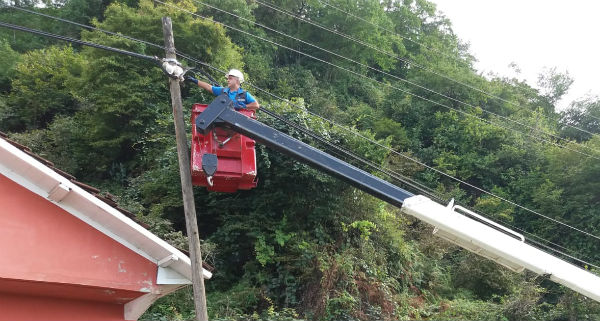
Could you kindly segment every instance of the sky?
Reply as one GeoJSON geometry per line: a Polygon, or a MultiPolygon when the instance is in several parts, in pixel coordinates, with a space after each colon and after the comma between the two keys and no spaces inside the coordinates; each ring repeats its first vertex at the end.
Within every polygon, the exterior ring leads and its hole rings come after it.
{"type": "Polygon", "coordinates": [[[544,0],[429,0],[437,5],[437,10],[451,20],[454,32],[462,41],[470,44],[470,51],[479,61],[474,65],[480,73],[486,74],[492,72],[500,76],[516,77],[537,88],[538,75],[544,72],[544,68],[556,68],[560,72],[567,72],[575,80],[568,93],[558,104],[557,109],[564,110],[572,101],[581,99],[588,95],[600,95],[600,39],[597,34],[600,30],[600,0],[574,0],[568,1],[544,0]],[[521,69],[519,75],[508,65],[513,62],[521,69]]]}

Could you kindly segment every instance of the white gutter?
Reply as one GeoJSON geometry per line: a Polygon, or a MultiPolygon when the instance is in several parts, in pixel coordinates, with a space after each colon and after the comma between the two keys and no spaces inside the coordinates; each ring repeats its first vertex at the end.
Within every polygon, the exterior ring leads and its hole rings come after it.
{"type": "Polygon", "coordinates": [[[520,272],[525,268],[538,274],[546,275],[552,280],[586,296],[600,302],[600,277],[527,244],[523,240],[521,235],[491,222],[481,223],[482,218],[469,211],[460,209],[468,215],[475,216],[475,220],[456,211],[460,207],[453,206],[445,207],[421,195],[411,197],[405,200],[402,207],[402,211],[428,223],[435,227],[434,234],[473,252],[495,261],[515,271],[520,272]],[[495,228],[489,225],[493,224],[495,228]]]}
{"type": "MultiPolygon", "coordinates": [[[[9,143],[4,139],[0,138],[0,173],[36,194],[48,200],[133,251],[153,262],[162,268],[171,269],[191,281],[192,277],[191,261],[189,257],[135,222],[117,210],[78,186],[40,162],[9,143]]],[[[203,269],[203,277],[209,280],[213,274],[207,270],[203,269]]],[[[182,284],[179,279],[178,284],[182,284]]]]}

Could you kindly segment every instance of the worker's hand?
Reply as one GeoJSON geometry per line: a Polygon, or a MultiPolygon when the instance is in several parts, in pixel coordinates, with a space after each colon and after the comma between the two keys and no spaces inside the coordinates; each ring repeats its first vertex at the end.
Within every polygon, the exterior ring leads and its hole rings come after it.
{"type": "Polygon", "coordinates": [[[196,78],[189,76],[187,77],[186,77],[185,81],[194,83],[194,84],[198,85],[198,80],[196,78]]]}
{"type": "Polygon", "coordinates": [[[234,104],[234,108],[237,112],[238,111],[242,109],[246,109],[246,104],[242,102],[239,102],[239,101],[234,104]]]}

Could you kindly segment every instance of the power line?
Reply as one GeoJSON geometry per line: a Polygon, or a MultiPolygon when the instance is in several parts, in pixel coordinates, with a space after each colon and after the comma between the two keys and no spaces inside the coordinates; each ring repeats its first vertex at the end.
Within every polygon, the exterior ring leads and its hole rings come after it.
{"type": "MultiPolygon", "coordinates": [[[[352,158],[402,183],[413,188],[418,191],[436,200],[443,201],[431,188],[416,181],[397,172],[384,168],[377,164],[365,158],[364,158],[349,150],[340,146],[309,129],[293,122],[286,118],[262,106],[261,110],[271,117],[280,121],[291,127],[296,129],[336,152],[337,156],[341,155],[352,158]]],[[[205,65],[224,74],[225,71],[203,63],[205,65]]],[[[252,88],[259,88],[249,83],[248,83],[252,88]]]]}
{"type": "MultiPolygon", "coordinates": [[[[304,110],[310,114],[345,130],[350,132],[352,134],[371,142],[375,142],[374,141],[348,129],[347,128],[336,123],[321,116],[311,112],[296,104],[286,99],[271,93],[266,90],[247,82],[248,85],[277,99],[287,104],[304,110]]],[[[507,223],[503,222],[501,223],[522,232],[567,251],[575,252],[580,255],[582,254],[545,239],[532,233],[507,223]]],[[[349,152],[353,156],[350,156],[361,161],[374,168],[390,177],[395,178],[394,175],[399,175],[404,178],[401,174],[391,171],[391,173],[380,167],[367,160],[362,159],[361,157],[349,152]]],[[[596,265],[583,260],[533,240],[529,240],[532,242],[584,264],[596,267],[596,265]]],[[[443,198],[439,196],[436,192],[427,186],[413,180],[410,180],[427,190],[427,195],[443,203],[443,198]]],[[[285,122],[286,124],[294,126],[294,128],[301,129],[297,124],[285,120],[280,116],[270,111],[266,110],[268,115],[269,115],[285,122]]],[[[196,60],[196,61],[209,68],[217,71],[224,74],[226,72],[217,68],[209,64],[201,62],[196,60]]],[[[399,153],[385,146],[385,148],[394,153],[398,154],[399,153]]],[[[411,185],[411,187],[423,192],[423,189],[418,188],[411,185]]],[[[433,169],[422,163],[415,161],[418,163],[430,169],[433,169]]],[[[332,144],[337,149],[336,145],[329,141],[325,144],[332,144]]],[[[491,216],[486,214],[489,219],[493,219],[491,216]]],[[[324,140],[321,135],[319,140],[324,140]]],[[[450,176],[455,180],[457,178],[450,176]]],[[[499,199],[502,201],[507,201],[503,199],[499,199]]],[[[306,133],[303,129],[302,131],[306,133]]],[[[409,160],[416,161],[411,159],[409,160]]]]}
{"type": "MultiPolygon", "coordinates": [[[[566,227],[599,240],[599,237],[584,230],[573,227],[565,223],[530,209],[521,205],[471,184],[423,163],[409,156],[407,156],[379,143],[358,133],[350,131],[350,132],[394,153],[419,164],[444,176],[452,179],[460,183],[475,189],[486,194],[515,206],[566,227]]],[[[211,20],[201,15],[194,13],[182,8],[165,3],[159,0],[154,0],[157,2],[174,8],[179,10],[204,19],[211,20]]],[[[244,33],[271,43],[276,44],[272,41],[226,25],[216,21],[212,21],[224,26],[244,33]]],[[[321,116],[308,111],[311,114],[348,131],[345,127],[340,125],[321,116]]],[[[317,59],[329,64],[331,63],[315,57],[317,59]]],[[[291,48],[285,47],[300,53],[302,53],[291,48]]]]}
{"type": "MultiPolygon", "coordinates": [[[[293,122],[273,112],[263,108],[260,109],[265,112],[270,116],[283,122],[289,126],[295,128],[334,149],[340,151],[344,154],[356,159],[380,172],[405,184],[407,184],[418,191],[436,200],[441,203],[445,202],[435,191],[428,187],[413,180],[410,180],[427,190],[426,191],[407,182],[403,179],[410,179],[396,172],[386,170],[370,161],[363,158],[325,139],[321,136],[312,131],[293,122]]],[[[538,242],[534,240],[528,239],[529,241],[574,260],[581,263],[598,268],[600,267],[559,250],[538,242]]],[[[575,252],[581,256],[584,256],[582,254],[545,239],[513,225],[503,222],[501,223],[512,228],[565,250],[575,252]]],[[[491,216],[486,214],[486,217],[495,221],[491,216]]],[[[478,211],[481,215],[485,213],[478,211]]]]}
{"type": "MultiPolygon", "coordinates": [[[[386,170],[370,161],[363,158],[325,139],[321,136],[312,131],[293,122],[273,112],[263,108],[262,111],[265,111],[268,115],[277,119],[295,128],[334,149],[340,151],[344,154],[348,155],[353,158],[358,160],[380,172],[403,183],[407,184],[403,179],[408,179],[410,179],[396,172],[386,170]],[[403,178],[397,178],[398,175],[403,178]]],[[[538,245],[570,258],[581,263],[598,268],[600,267],[574,256],[533,240],[527,240],[538,245]]],[[[427,190],[426,191],[411,184],[408,185],[434,199],[441,203],[446,203],[435,191],[428,187],[413,180],[410,180],[427,190]]],[[[583,256],[582,254],[545,239],[513,225],[503,222],[501,223],[512,228],[553,245],[567,251],[576,252],[578,255],[583,256]]],[[[496,220],[491,216],[487,214],[485,216],[489,219],[496,220]]],[[[477,211],[481,214],[486,214],[479,211],[477,211]]]]}
{"type": "MultiPolygon", "coordinates": [[[[16,7],[9,5],[9,7],[20,10],[30,13],[46,17],[60,21],[72,24],[93,30],[99,31],[116,36],[131,40],[140,42],[157,48],[164,49],[164,47],[142,40],[123,35],[87,25],[82,24],[45,14],[34,11],[16,7]]],[[[469,104],[464,103],[460,101],[447,96],[436,92],[408,81],[410,83],[419,87],[430,91],[440,95],[447,98],[460,102],[467,105],[471,107],[476,107],[469,104]]],[[[344,58],[372,69],[377,70],[353,60],[339,55],[322,48],[314,46],[330,53],[344,58]]],[[[212,8],[231,14],[225,11],[198,1],[195,1],[201,4],[206,5],[212,8]]],[[[571,149],[555,143],[549,142],[556,146],[565,148],[572,151],[576,151],[571,149]]],[[[379,71],[396,78],[401,80],[405,80],[398,77],[382,71],[378,70],[379,71]]],[[[179,55],[185,58],[190,58],[188,55],[182,54],[178,52],[179,55]]],[[[265,26],[264,27],[276,32],[283,34],[285,34],[265,26]]],[[[299,41],[303,41],[291,36],[289,36],[299,41]]],[[[584,153],[580,153],[587,156],[592,156],[584,153]]],[[[232,14],[233,15],[239,18],[243,18],[236,15],[232,14]]],[[[506,127],[500,126],[501,127],[507,129],[506,127]]],[[[496,115],[502,117],[504,116],[496,115]]],[[[257,25],[264,26],[259,24],[257,25]]],[[[490,122],[486,121],[487,122],[491,124],[490,122]]],[[[532,136],[527,134],[525,135],[532,136]]],[[[421,98],[423,97],[417,96],[421,98]]]]}
{"type": "MultiPolygon", "coordinates": [[[[537,212],[500,196],[471,184],[439,170],[434,168],[411,157],[403,154],[392,149],[390,150],[400,156],[410,160],[423,166],[437,173],[454,180],[460,183],[475,189],[481,192],[500,200],[544,218],[594,238],[600,241],[600,237],[597,236],[585,231],[571,226],[567,224],[560,221],[537,212]]],[[[357,135],[372,142],[373,143],[383,148],[389,149],[390,147],[385,146],[358,133],[354,133],[357,135]]],[[[342,128],[346,128],[338,124],[329,120],[325,120],[331,123],[342,128]]],[[[313,113],[309,111],[309,112],[317,117],[324,119],[326,119],[321,116],[313,113]]]]}
{"type": "MultiPolygon", "coordinates": [[[[312,131],[293,122],[263,107],[261,110],[266,112],[270,116],[275,118],[283,122],[289,126],[293,127],[334,149],[340,151],[344,154],[358,160],[363,163],[386,175],[403,183],[407,184],[418,191],[436,200],[441,203],[445,203],[444,199],[437,193],[427,186],[401,175],[396,172],[387,170],[374,163],[359,156],[346,149],[342,148],[312,131]],[[403,179],[408,179],[412,182],[419,185],[421,187],[417,187],[404,181],[403,179]]],[[[512,228],[560,248],[567,251],[571,251],[581,256],[584,256],[582,254],[570,249],[564,247],[513,225],[503,222],[501,223],[512,228]]],[[[574,256],[533,240],[528,240],[542,247],[546,248],[584,264],[598,268],[600,267],[574,256]]],[[[491,215],[478,211],[478,213],[483,214],[489,219],[496,221],[491,215]]],[[[257,88],[255,85],[249,84],[252,87],[257,88]]]]}
{"type": "Polygon", "coordinates": [[[362,21],[371,25],[377,28],[397,36],[402,39],[408,41],[428,50],[436,53],[446,57],[462,64],[466,66],[470,67],[466,62],[462,60],[450,55],[445,53],[440,50],[427,46],[419,42],[413,40],[394,31],[379,25],[361,17],[353,14],[350,12],[333,5],[327,0],[319,0],[320,3],[324,5],[332,8],[356,19],[362,21]]]}
{"type": "MultiPolygon", "coordinates": [[[[195,2],[236,17],[239,19],[253,23],[268,30],[272,31],[314,47],[339,57],[350,61],[354,63],[405,82],[417,87],[473,108],[477,107],[470,104],[448,96],[435,91],[410,81],[386,72],[382,70],[375,68],[369,66],[354,60],[315,45],[266,26],[213,6],[196,0],[194,0],[195,2]]],[[[139,42],[164,50],[164,47],[142,40],[123,35],[91,26],[82,24],[57,17],[22,8],[9,5],[7,7],[42,16],[74,25],[85,28],[98,31],[112,35],[139,42]]],[[[510,121],[527,127],[533,130],[537,130],[537,128],[522,124],[509,118],[481,109],[483,111],[510,121]]],[[[558,139],[567,141],[566,139],[550,134],[549,135],[558,139]]],[[[189,56],[178,52],[179,55],[189,59],[189,56]]],[[[597,151],[586,146],[577,145],[593,151],[597,151]]],[[[563,145],[555,144],[556,146],[563,147],[563,145]]]]}
{"type": "Polygon", "coordinates": [[[88,29],[98,31],[115,36],[126,39],[149,45],[156,48],[163,49],[164,51],[164,47],[144,40],[134,38],[121,34],[105,30],[95,27],[88,25],[83,24],[72,21],[58,17],[31,10],[24,8],[12,5],[4,5],[7,7],[29,13],[59,21],[67,23],[88,29]]]}
{"type": "MultiPolygon", "coordinates": [[[[370,161],[360,157],[346,149],[340,147],[331,142],[326,140],[315,133],[286,120],[280,116],[266,109],[264,111],[270,116],[280,120],[291,126],[292,126],[331,148],[332,148],[345,155],[354,158],[375,169],[407,185],[412,187],[421,192],[430,196],[436,197],[422,188],[428,188],[421,184],[399,174],[382,168],[370,161]],[[420,185],[421,187],[415,186],[420,185]]],[[[150,45],[155,47],[162,48],[161,46],[142,40],[90,26],[78,23],[64,19],[36,12],[31,10],[14,7],[13,8],[20,10],[60,21],[73,24],[81,27],[91,29],[131,40],[150,45]]],[[[108,47],[92,43],[72,41],[75,39],[43,32],[33,32],[34,29],[28,30],[29,28],[21,27],[16,30],[26,31],[46,36],[71,42],[83,44],[103,49],[111,47],[108,47]]],[[[125,51],[118,50],[115,52],[125,53],[125,51]]],[[[183,54],[187,59],[191,58],[183,54]]],[[[127,52],[130,56],[133,53],[127,52]]]]}
{"type": "MultiPolygon", "coordinates": [[[[479,191],[507,203],[559,224],[591,237],[600,240],[600,237],[594,235],[590,233],[571,226],[567,224],[542,214],[490,192],[469,183],[432,167],[422,162],[388,147],[359,133],[353,131],[335,122],[313,112],[305,110],[310,114],[320,119],[344,130],[391,152],[418,164],[428,169],[479,191]]],[[[285,102],[290,105],[300,108],[304,108],[286,99],[271,93],[266,90],[251,84],[248,85],[275,98],[285,102]]],[[[204,64],[210,68],[219,70],[209,65],[204,64]]]]}
{"type": "MultiPolygon", "coordinates": [[[[324,143],[328,146],[333,148],[351,157],[356,159],[382,173],[405,184],[408,183],[396,176],[399,175],[405,179],[410,179],[393,171],[389,171],[380,167],[372,162],[344,149],[325,139],[321,136],[287,119],[261,106],[261,110],[265,112],[270,116],[283,122],[289,126],[298,129],[302,132],[307,134],[317,140],[324,143]]],[[[539,247],[542,247],[581,263],[598,268],[600,268],[594,264],[534,240],[528,239],[526,240],[535,244],[539,247]]],[[[513,225],[503,222],[502,224],[538,239],[567,251],[574,252],[582,257],[582,254],[573,250],[564,247],[513,225]]],[[[434,199],[441,203],[444,203],[443,198],[438,195],[435,191],[428,187],[413,180],[411,180],[427,190],[426,191],[409,183],[409,185],[429,197],[434,199]]],[[[496,221],[493,217],[480,211],[477,212],[484,215],[489,219],[496,221]]],[[[251,87],[256,87],[250,84],[251,87]]]]}
{"type": "Polygon", "coordinates": [[[568,147],[534,135],[519,131],[479,117],[466,112],[413,93],[409,91],[382,81],[377,80],[349,69],[340,66],[325,60],[306,53],[301,51],[278,43],[260,36],[255,35],[246,31],[228,25],[218,21],[213,20],[185,9],[163,2],[159,0],[155,0],[155,2],[165,5],[204,19],[223,26],[227,28],[247,35],[300,54],[323,63],[345,71],[359,77],[361,77],[380,84],[405,93],[431,103],[454,111],[469,117],[477,119],[481,121],[510,131],[517,132],[540,141],[548,143],[558,147],[566,149],[579,154],[599,160],[600,158],[568,147]]]}
{"type": "Polygon", "coordinates": [[[21,26],[11,24],[0,21],[0,26],[15,30],[22,31],[44,36],[77,44],[96,48],[114,52],[138,58],[155,61],[157,60],[154,57],[141,54],[107,46],[85,41],[46,32],[21,26]]]}
{"type": "MultiPolygon", "coordinates": [[[[156,44],[140,39],[128,36],[123,34],[105,30],[103,29],[92,26],[79,23],[69,20],[50,15],[45,14],[35,11],[11,5],[3,5],[7,7],[14,9],[19,10],[32,14],[48,18],[70,24],[75,25],[79,27],[101,32],[107,34],[126,39],[151,46],[165,51],[165,47],[160,45],[156,44]]],[[[181,57],[186,59],[193,60],[193,58],[181,52],[176,50],[176,54],[181,57]]]]}
{"type": "MultiPolygon", "coordinates": [[[[388,147],[361,134],[353,131],[331,120],[305,109],[310,114],[322,120],[351,133],[352,134],[357,136],[391,152],[427,168],[440,174],[477,190],[501,201],[506,202],[512,205],[559,224],[591,237],[598,239],[600,238],[588,232],[581,230],[532,210],[509,200],[496,195],[495,194],[452,176],[434,168],[413,158],[388,147]]],[[[268,91],[259,87],[249,83],[250,86],[292,106],[303,109],[303,107],[292,102],[284,98],[271,93],[268,91]]],[[[223,73],[225,72],[208,64],[204,63],[204,65],[212,69],[223,73]]]]}
{"type": "MultiPolygon", "coordinates": [[[[249,22],[270,31],[318,49],[340,58],[347,60],[353,63],[382,74],[407,83],[411,85],[442,97],[472,108],[476,108],[478,107],[471,104],[449,96],[436,91],[409,80],[373,67],[326,49],[285,33],[256,22],[238,15],[197,0],[192,0],[195,2],[202,5],[235,17],[241,20],[249,22]]],[[[541,131],[537,128],[531,126],[512,119],[508,117],[497,114],[484,109],[480,109],[484,112],[493,115],[502,119],[550,136],[556,139],[571,143],[588,150],[600,153],[599,151],[589,147],[556,135],[547,132],[541,131]]]]}
{"type": "MultiPolygon", "coordinates": [[[[92,43],[90,43],[67,37],[59,36],[44,32],[39,31],[32,29],[26,30],[30,28],[19,27],[21,26],[15,26],[20,28],[16,30],[20,30],[34,33],[45,36],[56,38],[61,40],[70,41],[84,45],[95,47],[100,49],[104,49],[140,58],[149,59],[147,58],[154,59],[153,57],[147,56],[118,49],[110,47],[92,43]]],[[[320,116],[315,114],[308,111],[310,113],[317,117],[318,117],[327,121],[346,130],[349,130],[344,127],[337,124],[320,116]]],[[[217,69],[210,65],[197,60],[193,58],[189,57],[191,60],[213,69],[217,69]]],[[[119,34],[115,34],[121,37],[125,37],[131,40],[142,42],[145,41],[137,39],[131,37],[127,37],[119,34]]],[[[274,96],[283,101],[289,104],[294,104],[283,98],[274,95],[267,92],[270,95],[274,96]]],[[[373,141],[357,133],[350,131],[353,134],[373,142],[373,141]]],[[[375,163],[368,164],[370,161],[362,159],[362,161],[373,167],[379,167],[376,165],[371,165],[375,163]]],[[[356,158],[356,159],[361,160],[361,158],[354,154],[349,151],[349,155],[356,158]]],[[[0,22],[4,26],[9,27],[15,25],[5,24],[0,22]]],[[[255,86],[251,84],[251,86],[260,90],[266,92],[266,91],[255,86]]],[[[390,172],[381,171],[391,177],[390,172]]],[[[419,183],[423,188],[424,187],[430,191],[432,190],[425,186],[419,183]]],[[[398,153],[389,148],[390,147],[384,146],[389,150],[398,153]]],[[[422,163],[419,163],[431,169],[435,170],[422,163]]],[[[594,265],[580,260],[582,262],[593,266],[594,265]]],[[[379,144],[375,142],[378,146],[383,146],[379,144]]],[[[554,249],[551,249],[560,253],[562,253],[554,249]]],[[[436,193],[433,190],[434,197],[436,193]]],[[[572,258],[579,260],[573,256],[572,258]]],[[[186,56],[185,53],[181,55],[186,56]]],[[[549,242],[553,245],[555,243],[549,242]]],[[[100,29],[98,30],[106,32],[100,29]]],[[[328,144],[332,144],[330,141],[328,144]]],[[[453,179],[457,179],[451,176],[453,179]]],[[[559,244],[558,246],[562,248],[559,244]]],[[[548,242],[550,241],[544,240],[548,242]]],[[[421,191],[423,190],[418,189],[421,191]]],[[[538,236],[533,235],[536,237],[538,236]]],[[[220,71],[223,72],[225,71],[220,71]]],[[[402,177],[405,178],[407,177],[402,177]]],[[[569,254],[564,254],[567,255],[569,254]]]]}
{"type": "MultiPolygon", "coordinates": [[[[312,25],[352,41],[383,54],[421,69],[448,80],[464,86],[493,98],[500,100],[514,106],[519,107],[519,105],[487,92],[483,90],[460,81],[448,76],[441,74],[422,65],[416,63],[411,60],[401,57],[393,53],[388,52],[354,37],[327,27],[308,19],[299,16],[284,9],[279,8],[272,4],[268,4],[258,0],[256,2],[275,11],[279,12],[292,17],[296,19],[312,25]]],[[[592,135],[599,135],[586,130],[567,124],[567,126],[592,135]]]]}
{"type": "MultiPolygon", "coordinates": [[[[351,156],[383,173],[404,183],[407,183],[402,180],[397,178],[395,175],[399,175],[401,174],[383,169],[377,165],[373,165],[373,163],[360,157],[350,152],[349,152],[351,156]]],[[[580,255],[582,254],[545,239],[508,223],[502,221],[502,224],[506,225],[523,233],[525,233],[567,251],[575,252],[580,255]]],[[[543,247],[582,263],[592,266],[597,267],[597,266],[581,259],[533,240],[528,240],[543,247]]],[[[435,191],[428,187],[413,180],[411,180],[427,190],[424,194],[444,204],[443,198],[438,195],[435,191]]],[[[284,118],[268,110],[267,114],[281,120],[287,124],[299,129],[304,132],[300,126],[287,120],[281,119],[284,118]],[[277,115],[275,117],[271,114],[277,115]]],[[[314,137],[314,131],[311,137],[321,140],[325,140],[320,136],[314,137]]],[[[412,187],[423,193],[423,189],[410,185],[412,187]]],[[[495,221],[490,215],[487,214],[484,216],[495,221]]],[[[332,144],[329,140],[326,144],[331,145],[332,144]]],[[[337,145],[333,145],[334,148],[338,149],[337,145]]],[[[258,88],[251,84],[250,84],[251,87],[258,88]]],[[[347,153],[345,149],[343,153],[347,153]]],[[[478,212],[482,214],[485,214],[479,211],[478,212]]],[[[407,177],[401,176],[403,178],[407,177]]]]}
{"type": "MultiPolygon", "coordinates": [[[[362,158],[346,149],[342,148],[306,129],[287,121],[278,115],[268,110],[264,110],[270,116],[285,122],[322,143],[344,154],[360,161],[391,177],[428,195],[434,196],[422,189],[423,185],[421,187],[417,187],[415,183],[421,185],[417,182],[407,182],[411,180],[399,174],[384,169],[372,162],[363,158],[362,158]]],[[[70,42],[115,52],[139,58],[155,60],[155,58],[119,49],[93,43],[53,34],[33,29],[0,22],[0,26],[2,26],[20,31],[24,31],[70,42]]],[[[125,38],[138,41],[138,39],[124,36],[125,38]]],[[[79,25],[83,27],[89,27],[84,25],[79,25]]],[[[110,32],[102,30],[104,32],[110,32]]],[[[117,35],[119,34],[111,33],[117,35]]],[[[145,41],[139,40],[141,42],[145,41]]]]}
{"type": "MultiPolygon", "coordinates": [[[[330,147],[364,163],[389,176],[430,196],[434,197],[436,196],[422,189],[427,187],[417,182],[407,182],[410,178],[405,177],[400,174],[383,169],[372,162],[360,157],[359,156],[328,141],[308,130],[292,123],[286,120],[280,116],[266,109],[263,110],[270,116],[280,120],[300,130],[306,134],[316,139],[330,147]],[[420,187],[415,186],[415,184],[420,185],[420,187]]],[[[64,19],[40,13],[30,10],[12,6],[11,7],[30,13],[42,16],[60,21],[73,24],[82,27],[102,32],[142,43],[163,49],[163,47],[146,41],[94,27],[78,23],[64,19]]],[[[185,58],[190,59],[190,57],[180,53],[181,56],[182,54],[185,58]]]]}

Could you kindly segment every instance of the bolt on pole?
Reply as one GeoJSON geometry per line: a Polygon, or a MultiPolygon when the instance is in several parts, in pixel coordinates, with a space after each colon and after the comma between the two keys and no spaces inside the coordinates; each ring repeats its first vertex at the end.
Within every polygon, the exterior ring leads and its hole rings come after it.
{"type": "MultiPolygon", "coordinates": [[[[184,209],[192,270],[192,278],[196,316],[196,321],[206,321],[208,320],[201,254],[199,234],[193,194],[187,139],[183,114],[180,87],[178,79],[170,78],[169,80],[176,136],[179,166],[182,189],[184,209]]],[[[176,54],[172,30],[172,23],[170,17],[162,17],[162,23],[166,53],[166,58],[176,58],[176,54]]]]}

